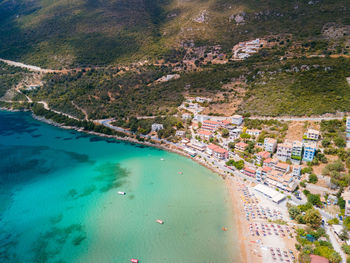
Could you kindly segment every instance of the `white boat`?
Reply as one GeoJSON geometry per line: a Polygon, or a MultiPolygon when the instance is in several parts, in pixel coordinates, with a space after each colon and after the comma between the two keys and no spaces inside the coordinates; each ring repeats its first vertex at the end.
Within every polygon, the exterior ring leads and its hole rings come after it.
{"type": "Polygon", "coordinates": [[[121,195],[125,195],[127,193],[120,191],[118,191],[118,194],[121,195]]]}
{"type": "Polygon", "coordinates": [[[163,221],[159,219],[157,219],[156,222],[160,224],[164,224],[164,221],[163,221]]]}
{"type": "Polygon", "coordinates": [[[164,161],[164,158],[159,159],[162,161],[164,161]]]}

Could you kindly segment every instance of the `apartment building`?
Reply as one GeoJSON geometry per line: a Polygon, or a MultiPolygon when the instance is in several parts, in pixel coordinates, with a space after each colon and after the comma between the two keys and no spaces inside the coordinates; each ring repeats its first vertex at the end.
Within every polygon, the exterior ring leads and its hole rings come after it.
{"type": "Polygon", "coordinates": [[[248,134],[251,136],[259,137],[258,136],[260,135],[261,131],[257,129],[247,129],[246,132],[248,134]]]}
{"type": "Polygon", "coordinates": [[[245,151],[248,146],[249,145],[243,142],[240,142],[235,145],[235,150],[242,151],[242,152],[245,151]]]}
{"type": "Polygon", "coordinates": [[[291,159],[292,154],[292,150],[293,146],[291,143],[285,142],[286,143],[278,144],[277,149],[276,157],[281,161],[285,162],[290,159],[291,159]]]}
{"type": "Polygon", "coordinates": [[[227,150],[222,148],[219,146],[212,144],[211,144],[207,146],[207,153],[220,160],[224,160],[228,159],[228,152],[227,150]]]}
{"type": "Polygon", "coordinates": [[[311,140],[318,140],[320,135],[320,132],[318,130],[312,129],[308,129],[306,133],[304,135],[304,139],[311,140]]]}
{"type": "Polygon", "coordinates": [[[235,115],[233,116],[232,117],[232,124],[240,126],[238,125],[241,125],[243,122],[243,117],[240,115],[235,115]]]}
{"type": "Polygon", "coordinates": [[[264,143],[264,150],[269,152],[272,153],[275,151],[277,144],[277,140],[272,138],[265,138],[264,143]]]}
{"type": "Polygon", "coordinates": [[[302,158],[303,144],[302,142],[298,141],[294,141],[292,145],[292,154],[291,158],[293,159],[297,159],[300,160],[302,158]]]}
{"type": "Polygon", "coordinates": [[[309,143],[305,143],[304,146],[303,161],[310,162],[313,160],[316,152],[317,147],[315,142],[307,142],[309,143]]]}
{"type": "Polygon", "coordinates": [[[220,123],[216,121],[208,120],[204,120],[202,123],[202,127],[201,127],[202,129],[212,131],[212,132],[216,130],[220,127],[220,123]]]}
{"type": "Polygon", "coordinates": [[[208,141],[213,137],[212,132],[211,132],[207,130],[200,129],[198,132],[198,136],[203,140],[208,140],[208,141]]]}

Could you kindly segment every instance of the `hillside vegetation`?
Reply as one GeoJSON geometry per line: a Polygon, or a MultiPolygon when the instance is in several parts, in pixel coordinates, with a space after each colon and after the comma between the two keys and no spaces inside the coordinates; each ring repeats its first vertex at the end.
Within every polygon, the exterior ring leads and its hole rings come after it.
{"type": "Polygon", "coordinates": [[[325,48],[343,48],[342,36],[330,37],[323,33],[325,26],[331,23],[337,28],[350,24],[350,2],[346,0],[300,1],[271,0],[267,1],[247,0],[193,0],[189,1],[171,0],[111,0],[99,1],[83,0],[71,1],[61,0],[53,1],[45,0],[19,1],[0,0],[0,57],[25,62],[36,65],[58,68],[62,66],[69,67],[87,65],[104,65],[119,62],[133,62],[137,60],[167,58],[175,50],[181,49],[185,42],[198,46],[220,44],[225,52],[229,52],[235,44],[241,41],[269,35],[291,35],[294,40],[308,41],[312,40],[325,41],[325,48]]]}

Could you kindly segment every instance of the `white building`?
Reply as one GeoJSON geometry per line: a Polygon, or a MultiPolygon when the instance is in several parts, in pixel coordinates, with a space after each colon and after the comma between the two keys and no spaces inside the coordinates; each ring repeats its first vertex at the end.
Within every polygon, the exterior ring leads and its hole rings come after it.
{"type": "Polygon", "coordinates": [[[320,135],[320,132],[317,130],[312,129],[308,129],[308,130],[304,135],[305,137],[303,138],[310,140],[318,140],[320,135]]]}
{"type": "Polygon", "coordinates": [[[298,141],[294,141],[292,145],[292,158],[294,157],[299,159],[299,158],[301,159],[302,154],[303,146],[302,142],[298,141]]]}
{"type": "Polygon", "coordinates": [[[206,115],[195,115],[194,118],[194,120],[198,122],[202,122],[206,120],[210,120],[210,117],[206,115]]]}
{"type": "Polygon", "coordinates": [[[284,162],[285,162],[291,158],[292,154],[292,149],[293,147],[291,143],[285,142],[286,143],[278,144],[277,149],[276,157],[280,160],[284,162]]]}
{"type": "Polygon", "coordinates": [[[301,166],[299,165],[293,165],[292,168],[292,176],[298,178],[300,177],[301,173],[301,166]]]}
{"type": "Polygon", "coordinates": [[[260,135],[261,131],[257,129],[247,129],[246,132],[248,134],[251,136],[259,137],[258,136],[260,135]]]}
{"type": "Polygon", "coordinates": [[[272,138],[265,138],[264,143],[264,150],[272,153],[275,151],[277,144],[277,140],[272,138]]]}
{"type": "Polygon", "coordinates": [[[287,196],[269,187],[262,184],[257,184],[253,189],[258,192],[262,194],[276,203],[281,203],[279,202],[283,201],[286,197],[287,196]]]}
{"type": "Polygon", "coordinates": [[[232,124],[240,126],[238,125],[241,125],[243,122],[243,117],[240,115],[235,115],[233,116],[232,117],[232,124]]]}
{"type": "Polygon", "coordinates": [[[184,113],[183,115],[182,113],[182,119],[184,120],[188,120],[192,118],[192,115],[188,113],[184,113]]]}
{"type": "Polygon", "coordinates": [[[155,123],[153,124],[152,125],[152,132],[154,132],[164,129],[163,124],[159,124],[155,123]]]}
{"type": "Polygon", "coordinates": [[[180,131],[176,131],[175,137],[176,136],[182,137],[186,135],[184,134],[187,132],[183,131],[179,130],[180,131]]]}
{"type": "Polygon", "coordinates": [[[350,138],[350,117],[347,117],[346,120],[346,128],[347,138],[350,138]]]}
{"type": "Polygon", "coordinates": [[[191,142],[187,144],[187,146],[195,150],[200,151],[202,152],[206,150],[207,145],[206,144],[195,140],[191,140],[191,142]]]}
{"type": "Polygon", "coordinates": [[[350,191],[348,190],[346,190],[342,195],[343,198],[345,202],[345,216],[350,216],[350,191]]]}
{"type": "Polygon", "coordinates": [[[209,98],[201,97],[197,97],[195,98],[196,102],[200,103],[209,102],[212,100],[209,98]]]}

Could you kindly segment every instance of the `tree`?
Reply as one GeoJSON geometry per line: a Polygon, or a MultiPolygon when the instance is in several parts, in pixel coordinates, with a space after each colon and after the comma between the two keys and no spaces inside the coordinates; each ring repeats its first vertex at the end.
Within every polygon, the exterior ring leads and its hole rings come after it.
{"type": "Polygon", "coordinates": [[[328,138],[324,138],[322,141],[322,145],[325,149],[326,148],[331,144],[331,142],[328,138]]]}
{"type": "Polygon", "coordinates": [[[229,142],[228,146],[230,149],[234,149],[235,147],[235,143],[233,142],[229,142]]]}
{"type": "Polygon", "coordinates": [[[239,160],[239,161],[235,163],[235,167],[239,170],[243,169],[244,167],[244,161],[243,160],[239,160]]]}
{"type": "Polygon", "coordinates": [[[240,136],[242,139],[250,139],[251,137],[249,134],[245,133],[241,133],[240,136]]]}
{"type": "Polygon", "coordinates": [[[229,137],[229,133],[228,129],[223,129],[221,133],[223,138],[228,138],[229,137]]]}
{"type": "Polygon", "coordinates": [[[305,223],[314,229],[316,229],[320,227],[322,223],[322,218],[319,211],[313,208],[308,210],[307,210],[304,217],[305,223]]]}
{"type": "Polygon", "coordinates": [[[307,197],[308,202],[319,207],[323,206],[322,205],[322,203],[320,199],[320,195],[316,194],[318,195],[312,194],[308,194],[307,197]]]}
{"type": "Polygon", "coordinates": [[[346,146],[346,142],[345,142],[344,138],[340,137],[336,137],[334,140],[335,145],[340,148],[344,148],[346,146]]]}
{"type": "Polygon", "coordinates": [[[316,174],[311,174],[310,173],[308,182],[314,184],[318,182],[318,178],[316,174]]]}
{"type": "Polygon", "coordinates": [[[289,214],[292,219],[294,219],[299,215],[301,214],[301,210],[296,206],[291,206],[288,210],[289,214]]]}

